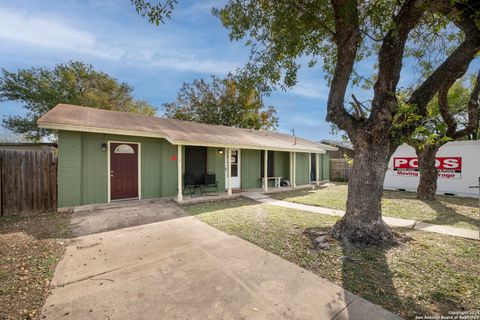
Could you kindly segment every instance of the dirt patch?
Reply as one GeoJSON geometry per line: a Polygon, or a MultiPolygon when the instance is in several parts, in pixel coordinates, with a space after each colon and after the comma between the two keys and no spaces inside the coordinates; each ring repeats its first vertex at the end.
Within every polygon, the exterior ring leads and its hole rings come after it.
{"type": "Polygon", "coordinates": [[[64,249],[62,242],[57,239],[69,236],[69,227],[70,215],[62,214],[46,214],[32,217],[12,217],[0,219],[0,306],[0,319],[38,319],[41,309],[48,294],[50,282],[57,263],[62,256],[64,249]]]}

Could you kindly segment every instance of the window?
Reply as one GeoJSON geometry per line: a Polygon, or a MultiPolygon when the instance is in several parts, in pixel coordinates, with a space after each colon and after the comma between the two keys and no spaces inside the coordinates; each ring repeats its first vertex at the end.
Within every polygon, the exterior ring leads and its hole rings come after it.
{"type": "Polygon", "coordinates": [[[121,144],[116,147],[114,151],[115,154],[134,154],[134,151],[132,147],[126,144],[121,144]]]}
{"type": "MultiPolygon", "coordinates": [[[[272,151],[268,151],[267,168],[268,177],[273,177],[274,175],[274,152],[272,151]]],[[[261,152],[261,164],[260,162],[261,170],[261,177],[264,177],[264,156],[265,152],[263,149],[261,152]]]]}

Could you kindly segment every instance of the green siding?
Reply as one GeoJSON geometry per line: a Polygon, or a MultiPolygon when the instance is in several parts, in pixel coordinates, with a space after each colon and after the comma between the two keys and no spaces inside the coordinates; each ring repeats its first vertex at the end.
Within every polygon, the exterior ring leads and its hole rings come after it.
{"type": "MultiPolygon", "coordinates": [[[[164,139],[75,132],[59,131],[58,194],[58,207],[66,207],[97,203],[104,203],[108,201],[108,152],[102,150],[102,144],[111,141],[119,141],[140,143],[141,157],[141,198],[174,197],[177,193],[177,161],[172,157],[177,155],[177,148],[164,139]]],[[[241,189],[261,188],[260,176],[261,168],[261,150],[252,150],[242,149],[241,154],[241,189]]],[[[218,148],[207,148],[207,170],[216,174],[220,192],[225,191],[225,153],[219,155],[218,148]]],[[[300,185],[309,183],[309,169],[308,153],[296,153],[296,184],[300,185]]],[[[289,179],[289,152],[274,152],[274,175],[289,179]]],[[[320,156],[321,169],[320,180],[329,180],[329,157],[327,153],[320,156]]]]}
{"type": "Polygon", "coordinates": [[[218,184],[218,191],[221,192],[225,191],[225,150],[223,149],[223,153],[221,154],[218,153],[219,148],[212,148],[210,146],[207,150],[207,171],[215,173],[218,184]]]}
{"type": "Polygon", "coordinates": [[[162,152],[160,167],[161,167],[161,178],[160,176],[162,186],[161,191],[161,197],[172,197],[177,195],[177,161],[172,159],[172,157],[177,155],[177,147],[171,144],[167,140],[162,140],[161,146],[162,152]]]}
{"type": "Polygon", "coordinates": [[[322,154],[321,158],[322,166],[322,180],[329,180],[329,171],[330,159],[329,153],[324,153],[326,154],[322,154]]]}
{"type": "Polygon", "coordinates": [[[105,136],[101,134],[85,133],[81,133],[82,139],[81,147],[82,153],[82,164],[81,162],[82,179],[81,183],[82,185],[81,204],[104,203],[108,201],[108,186],[107,157],[108,153],[102,150],[102,144],[106,142],[105,136]]]}
{"type": "Polygon", "coordinates": [[[241,149],[241,188],[246,189],[261,188],[261,179],[260,181],[261,169],[260,165],[261,159],[261,155],[260,150],[255,150],[241,149]]]}
{"type": "Polygon", "coordinates": [[[309,183],[309,154],[307,153],[298,153],[297,151],[296,156],[296,184],[299,185],[304,185],[309,183]]]}
{"type": "Polygon", "coordinates": [[[148,198],[153,198],[162,197],[162,174],[161,170],[162,156],[162,140],[158,139],[149,139],[141,142],[141,197],[145,199],[148,198]]]}
{"type": "Polygon", "coordinates": [[[274,152],[274,175],[277,176],[283,177],[283,179],[287,179],[288,180],[290,179],[289,174],[289,152],[274,152]]]}
{"type": "Polygon", "coordinates": [[[133,142],[140,143],[141,157],[141,198],[171,197],[177,195],[177,161],[170,158],[177,153],[176,148],[164,139],[138,137],[76,132],[59,131],[59,153],[58,176],[59,192],[58,197],[59,207],[66,207],[97,203],[104,203],[108,201],[108,152],[102,150],[102,144],[111,141],[133,142]]]}
{"type": "Polygon", "coordinates": [[[69,207],[81,204],[81,148],[79,147],[81,144],[81,133],[75,132],[60,131],[58,134],[58,176],[57,180],[58,188],[58,207],[69,207]]]}

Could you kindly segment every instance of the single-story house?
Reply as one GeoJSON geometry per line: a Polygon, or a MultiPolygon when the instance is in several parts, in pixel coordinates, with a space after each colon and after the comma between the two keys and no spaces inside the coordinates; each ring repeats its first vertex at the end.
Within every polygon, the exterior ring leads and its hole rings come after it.
{"type": "Polygon", "coordinates": [[[104,110],[72,105],[60,104],[38,119],[38,127],[57,130],[58,134],[58,208],[110,202],[116,200],[170,197],[182,202],[186,183],[198,183],[205,174],[214,175],[220,192],[226,192],[228,196],[237,189],[269,188],[273,183],[278,188],[280,180],[290,180],[293,187],[328,180],[329,162],[327,151],[332,147],[290,135],[268,131],[237,128],[155,117],[137,114],[104,110]]]}

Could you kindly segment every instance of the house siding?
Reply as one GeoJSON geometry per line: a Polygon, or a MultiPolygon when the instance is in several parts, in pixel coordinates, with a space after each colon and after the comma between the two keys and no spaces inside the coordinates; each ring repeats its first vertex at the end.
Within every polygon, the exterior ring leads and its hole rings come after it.
{"type": "Polygon", "coordinates": [[[296,156],[296,184],[299,185],[304,185],[309,183],[309,154],[307,153],[298,153],[297,151],[296,156]]]}
{"type": "Polygon", "coordinates": [[[59,152],[58,157],[57,177],[58,191],[58,207],[68,207],[78,205],[81,203],[81,155],[82,148],[80,148],[81,144],[81,132],[72,132],[60,131],[58,134],[58,148],[59,152]]]}
{"type": "MultiPolygon", "coordinates": [[[[65,207],[108,202],[108,151],[102,151],[102,144],[113,141],[140,143],[141,161],[141,198],[173,197],[177,195],[177,148],[164,139],[66,131],[59,131],[58,136],[58,207],[65,207]]],[[[253,189],[261,187],[260,175],[261,171],[261,150],[241,149],[241,189],[253,189]]],[[[216,173],[219,193],[225,191],[225,152],[219,153],[217,148],[207,147],[207,171],[216,173]]],[[[309,161],[308,153],[296,153],[296,171],[297,185],[309,183],[309,161]]],[[[289,152],[276,152],[274,154],[274,175],[289,179],[289,152]]],[[[329,154],[324,154],[320,156],[321,167],[320,176],[321,180],[328,180],[329,168],[329,154]]]]}
{"type": "Polygon", "coordinates": [[[59,192],[58,197],[59,207],[66,207],[98,203],[104,203],[108,201],[108,152],[102,150],[102,144],[111,141],[116,141],[140,143],[141,157],[141,198],[171,197],[177,194],[177,162],[171,159],[172,155],[176,155],[176,147],[163,139],[113,135],[63,131],[59,131],[59,151],[58,180],[59,192]]]}
{"type": "Polygon", "coordinates": [[[284,177],[282,178],[288,180],[290,179],[289,174],[289,152],[274,152],[274,174],[275,176],[284,177]]]}
{"type": "Polygon", "coordinates": [[[260,178],[261,174],[261,169],[260,165],[261,159],[261,150],[255,150],[241,149],[241,189],[252,189],[261,187],[261,182],[260,178]]]}
{"type": "Polygon", "coordinates": [[[225,151],[223,148],[223,154],[218,153],[219,148],[215,148],[209,147],[207,150],[207,171],[215,173],[218,186],[218,191],[221,192],[225,191],[225,151]]]}

